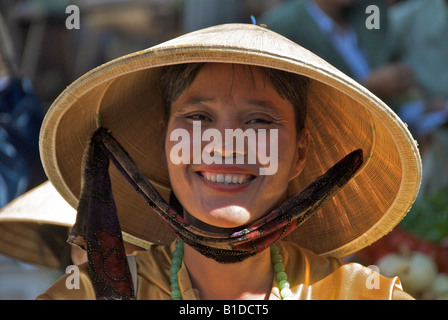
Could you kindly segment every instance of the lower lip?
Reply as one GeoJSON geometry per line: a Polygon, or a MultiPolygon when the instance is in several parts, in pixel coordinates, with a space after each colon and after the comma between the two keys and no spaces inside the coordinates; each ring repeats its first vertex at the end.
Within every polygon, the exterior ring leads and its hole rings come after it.
{"type": "Polygon", "coordinates": [[[197,174],[202,181],[209,187],[217,191],[232,193],[235,193],[240,192],[247,188],[249,185],[253,180],[250,181],[243,184],[228,184],[216,183],[208,180],[203,177],[199,174],[197,174]]]}

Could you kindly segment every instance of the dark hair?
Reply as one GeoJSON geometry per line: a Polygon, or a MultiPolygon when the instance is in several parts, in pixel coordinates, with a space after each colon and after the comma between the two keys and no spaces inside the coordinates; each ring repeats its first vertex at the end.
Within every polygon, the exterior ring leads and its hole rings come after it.
{"type": "MultiPolygon", "coordinates": [[[[297,130],[299,131],[304,128],[307,111],[307,93],[310,80],[308,77],[276,69],[262,67],[248,66],[249,74],[253,81],[253,76],[250,68],[256,67],[260,69],[267,77],[281,97],[290,101],[294,108],[295,112],[297,130]]],[[[204,63],[187,63],[167,66],[163,67],[161,78],[161,90],[167,117],[169,117],[171,105],[181,94],[187,88],[191,85],[204,63]]]]}

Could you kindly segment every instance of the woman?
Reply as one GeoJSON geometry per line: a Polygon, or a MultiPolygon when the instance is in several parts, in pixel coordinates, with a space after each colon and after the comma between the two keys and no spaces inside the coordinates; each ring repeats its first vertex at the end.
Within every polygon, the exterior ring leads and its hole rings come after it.
{"type": "Polygon", "coordinates": [[[66,290],[63,277],[39,299],[105,299],[109,298],[172,299],[379,299],[410,298],[402,289],[398,279],[387,279],[358,264],[343,265],[338,259],[375,241],[390,231],[409,209],[418,190],[421,172],[418,150],[407,129],[390,109],[368,91],[308,51],[263,27],[240,24],[229,24],[197,31],[144,51],[115,60],[92,71],[74,83],[55,101],[44,122],[41,137],[41,155],[49,178],[64,198],[79,210],[70,240],[87,250],[89,262],[81,271],[81,290],[66,290]],[[123,240],[147,249],[126,259],[123,240]],[[109,159],[115,165],[108,169],[109,159]]]}

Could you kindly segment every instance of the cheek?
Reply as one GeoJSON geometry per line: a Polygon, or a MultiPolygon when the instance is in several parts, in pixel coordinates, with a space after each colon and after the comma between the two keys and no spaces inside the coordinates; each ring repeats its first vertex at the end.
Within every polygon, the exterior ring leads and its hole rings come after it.
{"type": "Polygon", "coordinates": [[[279,137],[279,141],[275,147],[269,146],[271,151],[277,149],[278,158],[275,159],[272,156],[270,166],[272,173],[274,167],[277,167],[275,174],[269,175],[269,174],[263,177],[265,189],[263,197],[266,201],[273,202],[269,205],[275,204],[282,199],[285,194],[292,176],[293,168],[297,158],[293,146],[290,142],[291,137],[287,136],[279,137]],[[274,160],[277,162],[274,164],[274,160]],[[271,196],[266,196],[268,194],[271,196]]]}
{"type": "Polygon", "coordinates": [[[165,156],[167,165],[169,169],[180,164],[187,164],[191,163],[191,144],[191,133],[184,128],[180,127],[168,126],[165,136],[164,147],[165,156]]]}
{"type": "Polygon", "coordinates": [[[298,153],[295,141],[295,136],[287,135],[288,136],[279,137],[278,150],[279,160],[278,158],[279,168],[283,173],[283,174],[287,175],[288,181],[291,179],[291,172],[294,171],[298,158],[298,153]]]}
{"type": "Polygon", "coordinates": [[[291,133],[291,130],[279,130],[275,129],[268,131],[270,132],[266,135],[258,133],[257,148],[257,156],[261,166],[263,167],[260,173],[262,175],[272,175],[277,174],[277,171],[282,172],[289,172],[297,158],[297,149],[294,142],[296,140],[294,132],[291,133]]]}
{"type": "Polygon", "coordinates": [[[169,141],[169,135],[168,138],[165,142],[165,151],[166,165],[168,170],[168,174],[171,186],[175,194],[177,195],[179,191],[185,189],[185,173],[184,175],[186,165],[181,163],[176,164],[172,161],[179,161],[178,157],[172,155],[171,151],[175,149],[178,142],[173,141],[169,141]]]}

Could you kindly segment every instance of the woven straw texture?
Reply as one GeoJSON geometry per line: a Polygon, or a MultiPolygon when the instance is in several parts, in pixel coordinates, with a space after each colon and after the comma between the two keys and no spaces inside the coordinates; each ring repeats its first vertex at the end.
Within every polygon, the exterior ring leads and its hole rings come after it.
{"type": "MultiPolygon", "coordinates": [[[[246,64],[275,68],[307,76],[312,79],[309,97],[309,109],[307,123],[312,139],[306,167],[301,175],[290,184],[291,195],[302,189],[348,153],[362,147],[366,156],[364,165],[354,179],[316,214],[290,235],[289,239],[322,255],[344,256],[372,243],[389,232],[409,210],[417,194],[421,178],[421,163],[417,145],[405,126],[392,110],[367,90],[312,53],[283,37],[263,27],[243,24],[228,24],[205,29],[188,34],[151,48],[125,56],[98,67],[80,78],[67,88],[52,105],[44,121],[40,139],[41,158],[48,177],[59,192],[73,207],[77,206],[80,184],[81,159],[88,138],[101,122],[124,147],[163,196],[168,199],[171,190],[168,174],[162,160],[160,126],[164,114],[158,84],[160,67],[171,64],[195,62],[216,62],[246,64]]],[[[144,247],[149,242],[165,244],[173,240],[175,236],[112,166],[111,177],[121,225],[127,241],[144,247]]]]}
{"type": "Polygon", "coordinates": [[[76,210],[72,207],[62,198],[49,181],[48,181],[22,195],[7,205],[0,209],[0,253],[5,254],[16,259],[26,262],[42,266],[53,268],[58,268],[65,267],[64,263],[70,261],[70,247],[66,242],[68,232],[68,228],[74,224],[76,217],[76,210]]]}

